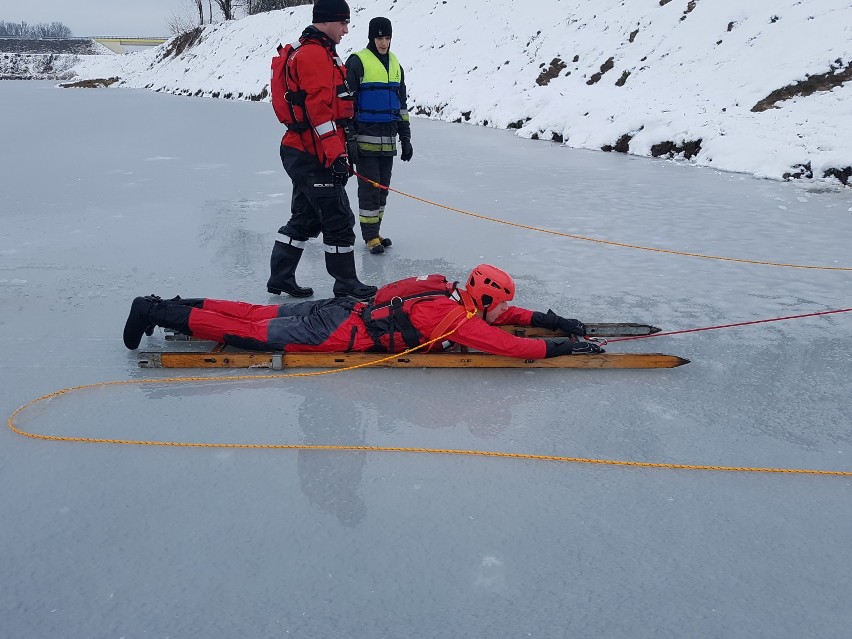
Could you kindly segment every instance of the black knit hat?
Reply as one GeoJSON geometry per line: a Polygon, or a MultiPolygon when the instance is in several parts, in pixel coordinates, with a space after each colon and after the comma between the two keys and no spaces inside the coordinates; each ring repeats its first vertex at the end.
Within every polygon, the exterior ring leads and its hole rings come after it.
{"type": "Polygon", "coordinates": [[[346,0],[315,0],[313,8],[313,23],[318,23],[350,21],[350,10],[346,0]]]}
{"type": "Polygon", "coordinates": [[[370,41],[378,37],[392,37],[392,28],[391,21],[384,17],[376,17],[371,20],[369,24],[368,37],[370,41]]]}

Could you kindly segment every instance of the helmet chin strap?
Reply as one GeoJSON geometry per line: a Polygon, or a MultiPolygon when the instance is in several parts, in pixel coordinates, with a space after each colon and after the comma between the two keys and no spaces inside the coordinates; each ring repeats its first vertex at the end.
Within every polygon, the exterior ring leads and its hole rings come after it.
{"type": "MultiPolygon", "coordinates": [[[[449,297],[460,303],[460,306],[453,309],[442,321],[433,332],[431,339],[435,340],[446,332],[450,326],[459,320],[463,320],[452,330],[455,331],[463,322],[472,318],[479,312],[474,304],[472,296],[465,290],[456,288],[449,297]],[[462,317],[466,315],[466,319],[462,317]]],[[[448,340],[441,343],[441,347],[446,349],[453,343],[448,340]]]]}
{"type": "Polygon", "coordinates": [[[502,302],[496,305],[491,305],[480,310],[472,295],[467,291],[463,289],[456,289],[457,297],[458,301],[463,305],[468,313],[480,313],[484,320],[489,323],[495,321],[509,306],[509,302],[502,302]]]}
{"type": "Polygon", "coordinates": [[[509,306],[509,303],[504,301],[500,303],[495,306],[493,305],[489,306],[484,316],[485,321],[489,324],[497,320],[509,306]]]}
{"type": "Polygon", "coordinates": [[[457,288],[454,294],[458,294],[458,300],[464,307],[467,312],[472,313],[476,313],[485,310],[478,308],[472,295],[464,289],[457,288]]]}

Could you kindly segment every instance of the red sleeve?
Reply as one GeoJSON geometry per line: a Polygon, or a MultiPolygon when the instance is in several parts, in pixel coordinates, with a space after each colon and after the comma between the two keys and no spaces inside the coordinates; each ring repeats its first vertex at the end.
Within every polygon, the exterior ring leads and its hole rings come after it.
{"type": "Polygon", "coordinates": [[[320,45],[305,45],[293,57],[295,72],[300,88],[306,92],[305,107],[306,116],[322,146],[325,157],[321,158],[326,166],[330,166],[335,159],[346,151],[337,133],[334,110],[339,73],[328,51],[320,45]]]}
{"type": "Polygon", "coordinates": [[[546,345],[545,340],[516,337],[494,326],[488,324],[477,316],[460,324],[457,330],[449,339],[479,351],[500,355],[529,359],[543,359],[546,354],[546,345]]]}
{"type": "MultiPolygon", "coordinates": [[[[543,359],[546,354],[546,344],[544,340],[518,337],[512,335],[503,330],[490,325],[477,315],[466,321],[464,315],[447,330],[456,326],[456,330],[448,339],[478,351],[495,354],[526,359],[543,359]]],[[[460,308],[456,302],[448,298],[415,304],[411,312],[411,319],[416,328],[428,339],[449,313],[460,308]]],[[[508,313],[510,309],[506,310],[499,319],[508,313]]],[[[523,309],[517,309],[522,312],[532,313],[523,309]]]]}
{"type": "Polygon", "coordinates": [[[534,311],[515,306],[508,306],[506,310],[497,317],[491,324],[495,326],[500,326],[513,324],[523,326],[530,326],[532,316],[534,311]]]}

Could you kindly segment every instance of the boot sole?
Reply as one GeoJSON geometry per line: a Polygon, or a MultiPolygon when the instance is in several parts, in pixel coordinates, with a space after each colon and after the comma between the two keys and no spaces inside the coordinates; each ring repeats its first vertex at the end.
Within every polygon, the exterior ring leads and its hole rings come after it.
{"type": "Polygon", "coordinates": [[[375,292],[368,295],[361,295],[361,296],[350,293],[339,293],[335,292],[334,294],[335,298],[343,298],[348,297],[362,302],[371,300],[375,296],[375,292]]]}
{"type": "Polygon", "coordinates": [[[293,297],[298,298],[311,297],[314,293],[313,289],[309,288],[297,291],[293,290],[279,289],[271,287],[267,288],[268,293],[275,295],[281,295],[282,292],[287,294],[293,297]]]}

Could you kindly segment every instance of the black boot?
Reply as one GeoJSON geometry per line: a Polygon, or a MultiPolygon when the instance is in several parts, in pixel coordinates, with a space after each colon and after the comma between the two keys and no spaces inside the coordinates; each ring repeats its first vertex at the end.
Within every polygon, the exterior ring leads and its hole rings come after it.
{"type": "Polygon", "coordinates": [[[152,336],[155,326],[153,323],[148,320],[148,310],[163,300],[154,294],[149,296],[134,298],[124,330],[123,336],[125,345],[130,349],[137,348],[141,340],[142,335],[152,336]]]}
{"type": "Polygon", "coordinates": [[[330,252],[326,251],[325,256],[327,272],[336,280],[333,289],[335,297],[353,297],[359,300],[367,300],[375,295],[377,288],[373,286],[365,285],[358,279],[355,266],[354,253],[351,247],[338,247],[350,249],[345,252],[330,252]]]}
{"type": "MultiPolygon", "coordinates": [[[[146,327],[144,332],[146,336],[152,336],[155,328],[156,327],[152,324],[146,327]]],[[[153,294],[149,296],[145,296],[145,300],[146,299],[157,302],[162,301],[162,298],[153,294]]]]}
{"type": "Polygon", "coordinates": [[[124,328],[123,339],[127,349],[134,350],[138,348],[142,337],[149,329],[153,332],[153,326],[160,326],[190,335],[189,318],[193,307],[182,305],[178,302],[163,301],[155,296],[139,297],[134,299],[124,328]]]}
{"type": "Polygon", "coordinates": [[[380,237],[376,237],[367,241],[367,248],[371,254],[381,254],[385,252],[385,248],[382,242],[380,237]]]}
{"type": "Polygon", "coordinates": [[[281,241],[275,240],[270,260],[271,274],[267,284],[268,293],[279,295],[284,292],[291,296],[299,298],[312,296],[314,292],[311,287],[300,287],[295,281],[295,272],[302,255],[303,249],[281,241]]]}
{"type": "Polygon", "coordinates": [[[205,298],[181,298],[179,295],[166,301],[177,304],[187,306],[198,308],[202,308],[205,298]]]}

